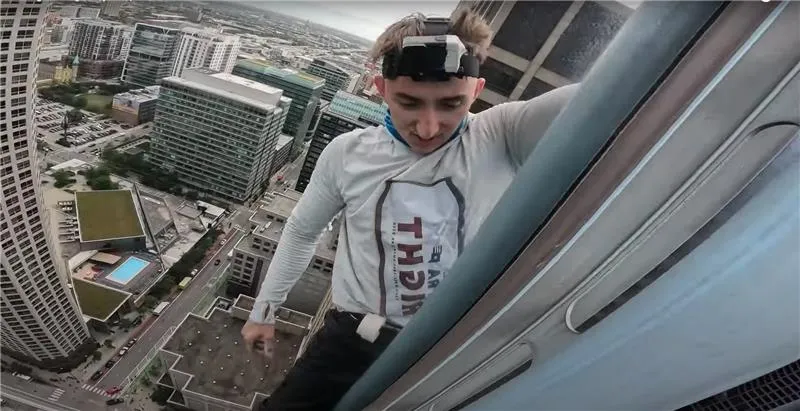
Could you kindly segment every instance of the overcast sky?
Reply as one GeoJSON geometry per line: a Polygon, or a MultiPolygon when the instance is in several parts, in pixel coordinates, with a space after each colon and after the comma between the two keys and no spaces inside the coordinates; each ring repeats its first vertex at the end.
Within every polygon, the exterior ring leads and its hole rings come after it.
{"type": "Polygon", "coordinates": [[[374,41],[388,25],[401,18],[414,12],[421,12],[427,15],[445,17],[450,15],[457,5],[458,0],[444,1],[437,0],[431,1],[338,1],[299,1],[272,1],[260,2],[258,6],[265,9],[275,11],[335,28],[374,41]]]}

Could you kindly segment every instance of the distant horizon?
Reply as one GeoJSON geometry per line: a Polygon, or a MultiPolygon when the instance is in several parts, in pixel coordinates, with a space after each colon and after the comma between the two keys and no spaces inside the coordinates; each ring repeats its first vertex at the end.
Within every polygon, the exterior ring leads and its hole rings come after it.
{"type": "Polygon", "coordinates": [[[392,23],[410,14],[417,12],[433,16],[449,16],[458,4],[457,0],[437,0],[428,2],[416,1],[403,2],[395,1],[382,2],[340,1],[324,2],[313,0],[307,1],[270,1],[248,2],[249,5],[263,10],[275,12],[335,29],[363,39],[373,43],[381,33],[392,23]]]}

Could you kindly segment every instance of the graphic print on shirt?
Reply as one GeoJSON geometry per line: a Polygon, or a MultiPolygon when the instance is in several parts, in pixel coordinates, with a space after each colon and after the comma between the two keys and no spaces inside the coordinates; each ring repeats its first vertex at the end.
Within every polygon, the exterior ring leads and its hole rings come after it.
{"type": "Polygon", "coordinates": [[[429,185],[402,181],[388,181],[377,203],[375,229],[380,261],[379,278],[381,295],[380,314],[385,317],[411,316],[421,307],[426,297],[439,285],[462,250],[464,238],[464,199],[449,177],[429,185]]]}

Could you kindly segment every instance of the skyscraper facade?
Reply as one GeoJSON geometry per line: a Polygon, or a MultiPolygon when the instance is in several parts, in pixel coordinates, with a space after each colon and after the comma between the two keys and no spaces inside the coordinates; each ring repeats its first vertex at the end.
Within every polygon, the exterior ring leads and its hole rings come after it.
{"type": "Polygon", "coordinates": [[[123,68],[122,81],[138,88],[156,85],[159,80],[171,75],[180,44],[182,32],[180,25],[165,23],[136,23],[130,49],[123,68]]]}
{"type": "Polygon", "coordinates": [[[482,1],[461,1],[457,8],[468,7],[482,15],[495,32],[489,52],[489,57],[481,67],[481,76],[487,80],[485,88],[470,110],[478,112],[497,104],[509,101],[530,99],[553,89],[580,81],[634,10],[623,2],[609,1],[541,1],[537,2],[519,1],[482,1]]]}
{"type": "Polygon", "coordinates": [[[300,71],[289,69],[280,69],[260,60],[243,60],[237,62],[233,70],[233,74],[281,89],[284,96],[292,99],[292,103],[284,126],[283,133],[294,138],[291,157],[293,159],[302,152],[303,143],[307,132],[312,126],[312,119],[315,110],[319,103],[325,83],[324,79],[300,71]]]}
{"type": "Polygon", "coordinates": [[[70,43],[69,56],[78,56],[80,60],[79,76],[97,79],[106,79],[119,76],[131,45],[132,31],[128,26],[99,20],[81,20],[76,22],[70,43]]]}
{"type": "Polygon", "coordinates": [[[334,97],[327,109],[322,111],[314,134],[296,183],[295,190],[303,193],[309,182],[319,156],[332,139],[344,133],[357,129],[382,124],[387,109],[385,104],[380,104],[339,90],[334,97]]]}
{"type": "Polygon", "coordinates": [[[177,55],[172,71],[171,76],[180,76],[184,69],[205,67],[219,72],[231,73],[237,57],[241,43],[239,36],[224,34],[207,28],[185,27],[182,31],[181,39],[177,55]]]}
{"type": "Polygon", "coordinates": [[[44,368],[57,370],[73,368],[84,360],[96,347],[70,290],[64,262],[60,261],[53,249],[53,241],[48,231],[47,216],[43,208],[40,191],[32,108],[35,95],[38,41],[46,6],[38,2],[4,1],[0,13],[0,32],[2,36],[0,56],[0,77],[3,81],[0,87],[0,190],[0,304],[2,349],[5,354],[44,368]]]}
{"type": "Polygon", "coordinates": [[[277,142],[291,102],[279,89],[226,73],[215,73],[211,69],[185,69],[181,77],[170,77],[162,79],[148,158],[157,166],[176,173],[183,184],[226,200],[241,203],[252,200],[265,192],[277,142]]]}
{"type": "Polygon", "coordinates": [[[329,101],[332,101],[337,91],[342,90],[349,92],[353,91],[357,85],[360,74],[349,71],[332,62],[320,59],[314,59],[307,70],[308,73],[316,76],[325,79],[325,85],[322,92],[322,98],[329,101]]]}

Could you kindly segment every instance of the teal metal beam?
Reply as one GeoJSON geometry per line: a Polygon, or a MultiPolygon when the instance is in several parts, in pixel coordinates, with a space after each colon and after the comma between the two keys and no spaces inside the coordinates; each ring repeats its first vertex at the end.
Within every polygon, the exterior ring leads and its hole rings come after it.
{"type": "Polygon", "coordinates": [[[485,292],[522,250],[598,154],[660,82],[685,51],[721,9],[725,2],[644,2],[632,15],[587,75],[573,98],[554,121],[477,234],[449,271],[456,274],[449,276],[427,300],[412,320],[358,382],[348,392],[336,407],[336,411],[362,410],[376,399],[445,335],[485,292]]]}

